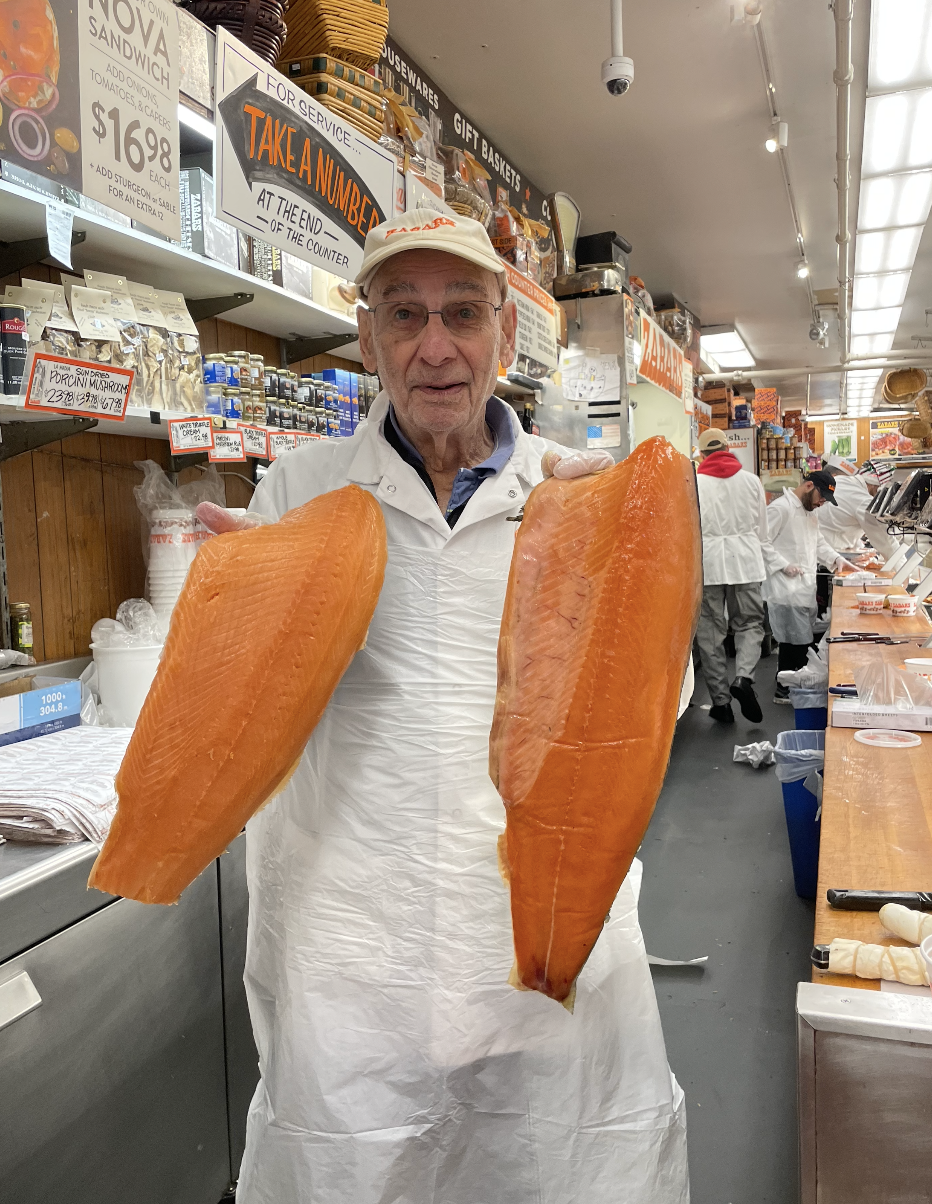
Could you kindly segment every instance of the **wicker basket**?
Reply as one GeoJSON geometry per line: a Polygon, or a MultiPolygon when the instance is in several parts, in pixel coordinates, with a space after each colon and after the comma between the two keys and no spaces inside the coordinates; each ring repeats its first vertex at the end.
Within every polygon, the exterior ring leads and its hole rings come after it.
{"type": "Polygon", "coordinates": [[[906,437],[915,440],[923,441],[932,437],[932,424],[921,418],[914,416],[903,420],[899,427],[900,432],[906,437]]]}
{"type": "Polygon", "coordinates": [[[381,97],[384,86],[380,79],[358,68],[326,55],[321,55],[297,60],[280,60],[277,69],[301,87],[310,79],[321,77],[329,77],[345,86],[366,92],[376,97],[381,97]]]}
{"type": "Polygon", "coordinates": [[[282,58],[295,59],[317,55],[327,55],[367,71],[375,65],[383,51],[388,28],[389,14],[384,0],[296,0],[289,23],[288,37],[282,58]]]}
{"type": "Polygon", "coordinates": [[[382,107],[380,101],[371,94],[345,86],[328,77],[317,77],[310,81],[295,81],[321,105],[345,120],[374,141],[378,141],[383,131],[382,107]]]}
{"type": "Polygon", "coordinates": [[[288,6],[287,0],[192,0],[186,6],[187,10],[211,29],[222,26],[269,63],[276,63],[284,46],[287,33],[283,15],[288,6]]]}
{"type": "Polygon", "coordinates": [[[883,390],[884,401],[892,405],[911,405],[927,387],[928,380],[925,370],[918,368],[904,368],[894,370],[888,373],[884,381],[883,390]]]}

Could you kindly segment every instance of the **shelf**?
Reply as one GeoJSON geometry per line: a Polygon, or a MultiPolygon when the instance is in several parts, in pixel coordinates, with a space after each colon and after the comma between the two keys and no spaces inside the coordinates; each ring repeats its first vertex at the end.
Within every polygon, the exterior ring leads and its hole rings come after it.
{"type": "MultiPolygon", "coordinates": [[[[86,268],[114,272],[153,287],[180,291],[189,299],[209,298],[240,292],[254,293],[253,301],[232,311],[234,322],[285,340],[294,337],[318,337],[356,332],[356,323],[346,315],[337,314],[276,285],[208,259],[137,229],[120,226],[94,214],[74,209],[74,231],[85,232],[85,240],[72,248],[74,271],[79,274],[86,268]]],[[[45,198],[8,182],[0,180],[0,229],[3,241],[10,242],[43,237],[46,231],[45,198]]],[[[340,357],[361,361],[358,340],[337,349],[340,357]]]]}
{"type": "MultiPolygon", "coordinates": [[[[99,419],[97,425],[93,430],[93,434],[112,434],[144,438],[168,440],[167,420],[190,417],[203,417],[203,415],[191,415],[184,411],[152,411],[143,408],[128,406],[123,422],[107,419],[99,419]],[[158,421],[153,421],[153,413],[158,415],[158,421]]],[[[41,422],[62,418],[66,416],[58,413],[44,413],[26,409],[20,404],[13,403],[0,404],[0,421],[41,422]]],[[[231,421],[228,425],[234,428],[239,424],[231,421]]]]}

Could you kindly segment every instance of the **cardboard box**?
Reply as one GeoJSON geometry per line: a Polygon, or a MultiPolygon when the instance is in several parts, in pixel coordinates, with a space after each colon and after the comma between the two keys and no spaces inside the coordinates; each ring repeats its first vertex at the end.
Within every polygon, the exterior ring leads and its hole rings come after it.
{"type": "Polygon", "coordinates": [[[0,698],[0,747],[80,725],[81,695],[81,682],[36,676],[31,683],[37,688],[0,698]]]}
{"type": "Polygon", "coordinates": [[[892,706],[867,706],[859,704],[859,699],[840,697],[835,699],[832,709],[831,726],[842,728],[884,728],[911,731],[932,731],[932,707],[917,707],[910,710],[900,710],[892,706]]]}
{"type": "Polygon", "coordinates": [[[701,394],[702,400],[707,403],[724,402],[729,403],[733,397],[733,391],[731,387],[722,386],[720,387],[712,387],[704,389],[701,394]]]}
{"type": "Polygon", "coordinates": [[[182,232],[181,244],[183,248],[235,268],[239,266],[236,231],[233,227],[214,218],[214,181],[208,172],[198,167],[180,171],[180,212],[182,232]]]}
{"type": "Polygon", "coordinates": [[[283,274],[282,253],[280,249],[260,239],[253,237],[253,274],[258,278],[283,287],[283,274]]]}

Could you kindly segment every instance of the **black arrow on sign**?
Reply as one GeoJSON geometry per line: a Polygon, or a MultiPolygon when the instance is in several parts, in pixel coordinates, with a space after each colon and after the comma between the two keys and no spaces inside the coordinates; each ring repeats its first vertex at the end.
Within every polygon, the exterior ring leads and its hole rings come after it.
{"type": "Polygon", "coordinates": [[[358,171],[314,126],[285,105],[258,89],[256,75],[229,94],[218,106],[221,118],[249,187],[256,181],[284,187],[305,199],[312,208],[328,217],[360,246],[364,245],[367,230],[385,221],[385,215],[358,171]]]}

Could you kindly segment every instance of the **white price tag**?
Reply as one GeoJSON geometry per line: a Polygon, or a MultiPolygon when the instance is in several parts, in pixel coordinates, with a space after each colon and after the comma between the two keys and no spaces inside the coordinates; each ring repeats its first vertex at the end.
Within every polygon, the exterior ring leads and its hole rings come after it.
{"type": "Polygon", "coordinates": [[[295,436],[296,440],[296,446],[301,447],[317,441],[321,438],[319,435],[315,433],[296,432],[295,436]]]}
{"type": "Polygon", "coordinates": [[[245,461],[246,457],[243,434],[238,430],[216,430],[213,435],[214,444],[208,455],[209,461],[245,461]]]}
{"type": "Polygon", "coordinates": [[[179,454],[209,451],[214,447],[213,427],[209,418],[175,419],[168,420],[169,443],[172,454],[179,454]]]}
{"type": "Polygon", "coordinates": [[[118,367],[104,366],[38,352],[34,358],[25,398],[25,409],[89,415],[123,422],[134,377],[134,370],[118,367]]]}
{"type": "Polygon", "coordinates": [[[263,428],[245,425],[241,425],[239,429],[242,434],[244,442],[245,454],[248,457],[263,459],[269,459],[268,438],[268,432],[263,428]]]}
{"type": "Polygon", "coordinates": [[[274,431],[276,432],[269,432],[268,438],[269,450],[269,459],[274,460],[286,452],[295,448],[296,444],[296,436],[294,432],[274,431]]]}
{"type": "Polygon", "coordinates": [[[50,257],[72,271],[71,251],[74,211],[69,208],[60,207],[52,204],[46,204],[46,213],[47,237],[50,257]]]}

